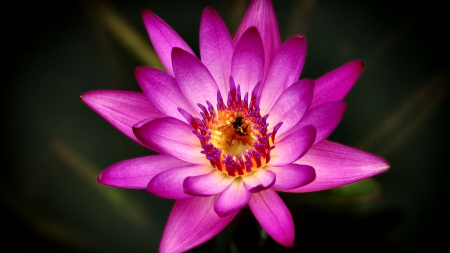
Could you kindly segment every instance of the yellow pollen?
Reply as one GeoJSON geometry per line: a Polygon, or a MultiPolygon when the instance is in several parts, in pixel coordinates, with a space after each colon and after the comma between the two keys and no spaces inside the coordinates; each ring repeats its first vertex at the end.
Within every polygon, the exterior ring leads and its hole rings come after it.
{"type": "Polygon", "coordinates": [[[230,89],[228,96],[227,105],[224,104],[219,93],[218,102],[217,109],[214,109],[213,105],[207,101],[208,107],[198,104],[201,109],[202,119],[189,117],[187,112],[181,111],[197,132],[195,133],[199,139],[204,153],[206,157],[214,168],[230,177],[241,177],[252,173],[256,170],[265,166],[270,160],[270,153],[273,148],[274,136],[275,132],[268,132],[268,123],[266,122],[268,115],[261,117],[258,105],[258,97],[253,94],[249,100],[247,93],[243,101],[239,96],[239,86],[236,90],[234,84],[230,89]]]}
{"type": "Polygon", "coordinates": [[[254,149],[253,145],[254,141],[254,131],[252,128],[252,124],[249,120],[239,113],[227,111],[223,111],[217,116],[215,124],[211,124],[212,130],[211,143],[216,147],[221,149],[223,154],[230,154],[236,157],[242,156],[242,153],[250,149],[254,149]],[[238,121],[241,120],[242,122],[238,121]]]}

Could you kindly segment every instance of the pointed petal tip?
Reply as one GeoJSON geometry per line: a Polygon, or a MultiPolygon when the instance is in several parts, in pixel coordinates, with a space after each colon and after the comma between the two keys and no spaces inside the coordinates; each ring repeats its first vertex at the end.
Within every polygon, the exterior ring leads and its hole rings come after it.
{"type": "Polygon", "coordinates": [[[347,66],[353,68],[355,72],[360,74],[360,73],[363,69],[365,67],[365,63],[361,60],[353,60],[351,61],[350,61],[344,64],[343,66],[347,66]]]}
{"type": "Polygon", "coordinates": [[[177,47],[173,47],[172,50],[172,54],[171,52],[172,56],[175,54],[179,54],[183,52],[185,50],[180,49],[182,48],[177,47]]]}
{"type": "Polygon", "coordinates": [[[97,178],[97,182],[101,184],[102,184],[103,171],[102,174],[101,172],[97,178]]]}
{"type": "Polygon", "coordinates": [[[359,77],[365,65],[363,61],[359,60],[353,60],[331,71],[320,77],[315,80],[315,85],[316,83],[312,105],[311,107],[313,107],[326,103],[334,101],[342,100],[347,94],[354,85],[359,77]]]}
{"type": "Polygon", "coordinates": [[[142,12],[142,14],[143,18],[152,16],[153,15],[155,14],[151,11],[147,9],[144,9],[142,12]]]}
{"type": "Polygon", "coordinates": [[[185,252],[209,240],[215,236],[227,226],[235,216],[237,213],[231,214],[222,218],[221,218],[214,212],[213,207],[215,199],[215,195],[210,197],[194,197],[184,200],[177,200],[166,224],[159,248],[159,252],[185,252]]]}
{"type": "Polygon", "coordinates": [[[306,42],[306,37],[303,35],[300,34],[296,35],[290,38],[289,40],[298,40],[298,41],[303,43],[306,42]]]}
{"type": "Polygon", "coordinates": [[[215,9],[209,6],[208,6],[204,9],[203,14],[204,14],[208,12],[211,13],[216,13],[215,9]]]}
{"type": "Polygon", "coordinates": [[[309,192],[324,190],[342,186],[369,178],[385,172],[390,168],[388,161],[383,158],[376,155],[337,143],[324,140],[314,145],[300,160],[294,163],[312,166],[315,170],[316,174],[316,179],[312,182],[306,185],[297,188],[286,190],[286,192],[296,193],[309,192]]]}
{"type": "Polygon", "coordinates": [[[252,198],[249,202],[249,207],[264,230],[278,243],[286,247],[292,247],[294,242],[295,236],[294,224],[291,213],[283,201],[273,189],[268,189],[268,190],[260,192],[256,194],[252,194],[252,198]]]}
{"type": "Polygon", "coordinates": [[[80,100],[85,103],[88,104],[89,100],[88,102],[90,96],[92,93],[96,93],[98,91],[95,90],[91,91],[83,92],[79,97],[80,100]]]}
{"type": "Polygon", "coordinates": [[[197,59],[198,58],[194,54],[187,51],[182,48],[178,47],[173,47],[171,53],[171,58],[173,62],[174,60],[174,58],[188,57],[197,59]]]}
{"type": "Polygon", "coordinates": [[[173,59],[174,55],[176,56],[185,55],[193,55],[191,54],[185,50],[179,47],[173,47],[172,49],[171,56],[173,59]]]}
{"type": "Polygon", "coordinates": [[[146,68],[148,67],[145,66],[137,66],[136,68],[135,66],[134,72],[135,76],[137,76],[141,74],[145,69],[146,68]]]}
{"type": "Polygon", "coordinates": [[[254,33],[257,32],[259,35],[259,31],[257,27],[255,26],[251,26],[243,33],[248,33],[246,32],[250,33],[254,33]]]}
{"type": "Polygon", "coordinates": [[[366,67],[365,66],[365,63],[361,60],[355,60],[351,62],[355,62],[353,63],[357,64],[362,68],[366,67]]]}
{"type": "Polygon", "coordinates": [[[144,9],[142,12],[142,18],[145,26],[147,26],[149,23],[150,22],[156,18],[158,18],[158,16],[151,11],[147,9],[144,9]]]}
{"type": "Polygon", "coordinates": [[[382,159],[384,163],[384,165],[382,165],[380,169],[380,173],[383,173],[388,171],[391,167],[391,166],[387,160],[383,158],[382,159]]]}
{"type": "Polygon", "coordinates": [[[139,122],[132,126],[132,129],[136,136],[137,132],[136,131],[140,129],[142,126],[151,121],[153,120],[151,119],[146,119],[144,120],[139,122]]]}

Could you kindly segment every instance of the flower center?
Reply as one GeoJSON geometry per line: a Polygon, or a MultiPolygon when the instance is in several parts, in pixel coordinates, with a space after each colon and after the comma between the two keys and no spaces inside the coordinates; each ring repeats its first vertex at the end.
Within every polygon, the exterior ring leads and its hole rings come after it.
{"type": "Polygon", "coordinates": [[[201,110],[202,119],[194,118],[187,112],[179,108],[179,110],[188,121],[194,128],[193,132],[199,139],[206,157],[216,169],[232,177],[244,176],[266,165],[270,159],[270,151],[274,148],[275,134],[281,125],[281,122],[274,127],[272,132],[268,132],[268,123],[266,123],[268,115],[261,117],[260,113],[258,92],[261,83],[257,84],[253,90],[249,101],[247,92],[242,100],[241,98],[240,87],[235,85],[232,77],[230,77],[230,90],[228,94],[227,104],[225,104],[219,91],[217,97],[217,103],[216,110],[209,101],[206,101],[208,107],[198,104],[201,110]]]}

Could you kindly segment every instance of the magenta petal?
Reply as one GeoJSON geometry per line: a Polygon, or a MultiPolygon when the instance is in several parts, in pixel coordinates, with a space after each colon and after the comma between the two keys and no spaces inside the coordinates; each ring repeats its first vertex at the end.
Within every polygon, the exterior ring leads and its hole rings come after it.
{"type": "Polygon", "coordinates": [[[289,164],[281,167],[267,166],[267,169],[270,170],[276,174],[276,179],[275,184],[271,187],[276,190],[283,190],[296,188],[307,184],[311,182],[315,179],[316,175],[313,167],[306,165],[293,164],[289,164]]]}
{"type": "Polygon", "coordinates": [[[208,100],[216,101],[218,88],[211,74],[201,61],[194,56],[183,50],[175,47],[172,52],[172,57],[174,73],[182,92],[193,107],[196,108],[198,103],[204,104],[208,100]]]}
{"type": "Polygon", "coordinates": [[[315,85],[314,96],[312,101],[311,108],[322,104],[334,101],[342,100],[346,95],[352,87],[358,78],[361,72],[364,67],[364,62],[357,60],[349,62],[315,80],[315,85]]]}
{"type": "Polygon", "coordinates": [[[210,173],[198,176],[188,177],[184,180],[183,185],[184,185],[185,193],[192,195],[199,196],[209,196],[218,194],[226,190],[233,183],[234,179],[221,172],[215,170],[210,173]]]}
{"type": "Polygon", "coordinates": [[[227,94],[228,88],[228,82],[231,71],[231,61],[233,53],[233,45],[231,37],[225,24],[221,18],[214,9],[209,7],[204,10],[200,26],[200,49],[201,61],[208,69],[214,78],[220,91],[223,95],[227,94]]]}
{"type": "Polygon", "coordinates": [[[112,186],[124,188],[146,189],[149,182],[154,176],[166,170],[173,168],[189,165],[190,164],[167,155],[154,155],[152,156],[148,156],[125,160],[110,166],[103,171],[98,177],[98,182],[102,184],[112,186]]]}
{"type": "Polygon", "coordinates": [[[219,217],[213,207],[216,196],[212,196],[210,197],[194,197],[184,200],[177,200],[171,212],[163,234],[159,250],[160,253],[184,252],[207,241],[216,235],[228,225],[235,216],[237,212],[224,217],[219,217]]]}
{"type": "MultiPolygon", "coordinates": [[[[307,79],[296,82],[282,93],[269,112],[269,116],[266,123],[273,127],[280,122],[284,122],[279,130],[278,129],[277,135],[282,135],[289,130],[295,126],[303,116],[307,110],[310,105],[311,100],[313,95],[314,84],[312,80],[307,79]]],[[[265,106],[262,103],[261,106],[265,106]]]]}
{"type": "Polygon", "coordinates": [[[187,166],[174,168],[172,169],[166,170],[153,177],[153,179],[148,183],[147,190],[148,192],[164,198],[177,199],[183,199],[193,197],[185,193],[183,185],[183,181],[188,177],[201,175],[209,173],[212,171],[212,167],[205,165],[189,165],[187,166]]]}
{"type": "Polygon", "coordinates": [[[261,36],[264,48],[265,58],[265,66],[264,70],[267,71],[271,62],[274,57],[276,51],[280,46],[281,43],[278,25],[274,10],[272,4],[270,0],[262,0],[260,1],[252,1],[249,6],[245,15],[237,31],[233,41],[235,45],[238,43],[243,35],[250,27],[255,26],[258,30],[261,36]]]}
{"type": "Polygon", "coordinates": [[[253,194],[249,202],[249,206],[258,221],[264,230],[278,243],[286,247],[292,247],[294,242],[295,234],[293,220],[291,214],[285,204],[275,191],[271,189],[270,189],[253,194]]]}
{"type": "Polygon", "coordinates": [[[276,176],[272,171],[264,169],[258,169],[252,173],[242,177],[243,183],[246,190],[252,193],[255,193],[269,188],[272,187],[275,182],[276,178],[276,176]]]}
{"type": "Polygon", "coordinates": [[[256,84],[263,81],[264,73],[264,50],[260,36],[256,28],[252,27],[247,30],[242,36],[236,46],[233,55],[231,66],[231,74],[235,81],[236,85],[240,85],[242,94],[251,93],[256,84]]]}
{"type": "Polygon", "coordinates": [[[251,197],[251,193],[244,188],[242,181],[236,178],[230,187],[219,195],[215,202],[214,207],[215,212],[221,217],[223,217],[238,211],[247,205],[251,197]]]}
{"type": "Polygon", "coordinates": [[[272,166],[283,166],[292,163],[297,160],[305,154],[312,145],[315,139],[316,133],[316,129],[312,125],[308,125],[293,133],[288,136],[280,141],[276,142],[274,150],[271,153],[271,159],[269,163],[272,166]]]}
{"type": "Polygon", "coordinates": [[[133,127],[134,133],[141,142],[149,146],[154,150],[160,153],[171,155],[181,160],[194,164],[209,164],[201,152],[202,150],[198,138],[192,132],[193,130],[191,126],[181,121],[171,117],[165,117],[150,121],[143,121],[133,127]]]}
{"type": "Polygon", "coordinates": [[[288,131],[283,133],[277,133],[277,138],[279,141],[283,139],[291,133],[296,131],[301,128],[307,125],[313,125],[317,131],[316,138],[313,145],[318,143],[327,138],[333,131],[337,126],[341,120],[347,107],[344,101],[335,101],[320,105],[308,110],[300,121],[292,128],[288,131]]]}
{"type": "Polygon", "coordinates": [[[148,99],[144,94],[135,92],[107,90],[99,90],[83,93],[80,98],[83,102],[123,133],[130,138],[143,145],[135,136],[132,130],[132,126],[145,119],[152,119],[164,116],[148,99]]]}
{"type": "Polygon", "coordinates": [[[162,112],[166,115],[185,121],[185,119],[180,113],[177,108],[182,108],[186,111],[195,116],[200,116],[198,110],[194,110],[180,89],[175,78],[160,70],[143,66],[135,68],[135,74],[141,88],[153,104],[162,112]]]}
{"type": "Polygon", "coordinates": [[[388,162],[383,158],[340,144],[324,140],[314,146],[300,159],[295,163],[308,165],[314,167],[316,174],[316,179],[311,183],[301,187],[285,191],[289,192],[309,192],[323,190],[341,186],[368,178],[386,171],[389,167],[388,162]]]}
{"type": "Polygon", "coordinates": [[[261,92],[261,105],[263,105],[262,112],[263,116],[269,110],[281,94],[290,86],[299,79],[304,63],[306,55],[306,39],[302,36],[298,35],[291,38],[284,43],[278,50],[268,70],[261,92]]]}
{"type": "Polygon", "coordinates": [[[195,56],[195,54],[181,37],[166,23],[152,12],[148,10],[144,10],[142,14],[143,16],[143,21],[150,39],[152,43],[154,48],[167,72],[169,75],[174,76],[172,65],[172,60],[171,56],[172,50],[175,47],[181,48],[186,51],[195,56]]]}

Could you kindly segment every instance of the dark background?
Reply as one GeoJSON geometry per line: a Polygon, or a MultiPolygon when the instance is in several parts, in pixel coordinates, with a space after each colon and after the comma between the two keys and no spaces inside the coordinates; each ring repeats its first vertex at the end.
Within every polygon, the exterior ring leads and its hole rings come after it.
{"type": "MultiPolygon", "coordinates": [[[[132,72],[136,66],[147,64],[145,51],[133,52],[106,27],[103,7],[108,6],[132,27],[147,47],[151,46],[142,23],[141,10],[150,9],[170,25],[198,52],[198,32],[201,13],[206,6],[211,6],[219,12],[233,34],[248,4],[244,1],[166,1],[109,1],[11,2],[2,15],[3,33],[1,102],[2,114],[2,167],[0,177],[0,218],[3,231],[2,246],[20,251],[58,250],[68,252],[90,251],[95,252],[156,252],[173,201],[150,196],[144,191],[119,189],[98,185],[95,178],[106,167],[121,160],[151,154],[148,150],[127,139],[77,99],[82,92],[99,89],[140,90],[132,72]]],[[[316,78],[353,59],[362,59],[366,66],[359,80],[346,99],[348,109],[341,123],[329,139],[383,156],[391,163],[391,169],[386,173],[354,186],[311,194],[282,194],[293,215],[296,227],[296,240],[294,249],[284,249],[263,234],[247,208],[216,238],[194,250],[198,252],[245,252],[249,250],[264,252],[295,252],[307,249],[344,249],[353,250],[390,249],[408,251],[441,252],[447,244],[445,233],[449,224],[448,172],[449,114],[449,79],[448,12],[436,1],[355,1],[273,0],[283,41],[298,33],[306,35],[308,52],[302,78],[316,78]]]]}

